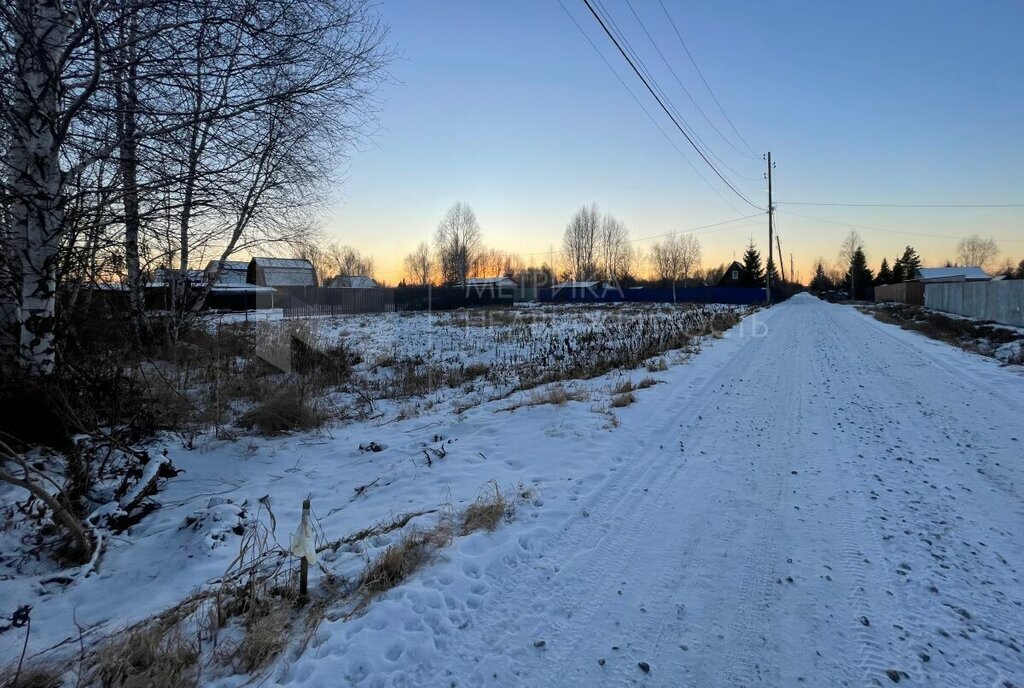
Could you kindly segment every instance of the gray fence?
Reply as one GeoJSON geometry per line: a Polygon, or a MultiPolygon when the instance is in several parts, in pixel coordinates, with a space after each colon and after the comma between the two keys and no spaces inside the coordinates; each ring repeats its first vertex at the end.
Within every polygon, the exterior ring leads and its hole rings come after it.
{"type": "Polygon", "coordinates": [[[925,292],[925,306],[931,309],[1009,325],[1024,326],[1024,280],[998,280],[1000,281],[941,283],[927,284],[925,292]]]}

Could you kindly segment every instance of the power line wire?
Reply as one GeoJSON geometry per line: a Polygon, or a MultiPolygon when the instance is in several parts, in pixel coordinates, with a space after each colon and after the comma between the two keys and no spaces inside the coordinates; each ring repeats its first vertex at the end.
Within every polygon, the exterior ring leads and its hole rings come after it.
{"type": "MultiPolygon", "coordinates": [[[[626,4],[632,14],[652,45],[675,80],[689,100],[704,119],[719,136],[726,143],[739,154],[752,159],[757,159],[742,151],[716,126],[685,85],[662,51],[633,6],[631,0],[626,0],[626,4]]],[[[718,156],[708,147],[709,150],[716,159],[735,174],[742,177],[756,181],[760,178],[746,176],[738,172],[718,156]]]]}
{"type": "Polygon", "coordinates": [[[766,210],[751,201],[743,194],[721,173],[690,136],[658,95],[608,27],[604,20],[594,7],[589,0],[582,0],[612,42],[662,109],[669,117],[678,130],[683,134],[687,141],[725,185],[742,200],[749,205],[759,210],[766,210]]]}
{"type": "Polygon", "coordinates": [[[597,54],[623,87],[630,95],[647,117],[667,141],[694,172],[719,198],[737,213],[742,212],[711,183],[688,158],[633,91],[626,83],[586,32],[567,8],[562,0],[557,0],[565,13],[576,27],[587,42],[597,54]]]}
{"type": "MultiPolygon", "coordinates": [[[[759,181],[759,178],[746,175],[739,172],[722,159],[697,132],[696,128],[689,124],[659,82],[638,51],[631,44],[625,33],[618,25],[613,16],[600,0],[593,0],[628,53],[639,66],[640,70],[685,129],[687,134],[699,145],[701,149],[736,176],[753,181],[759,181]]],[[[654,40],[633,8],[629,5],[631,11],[650,41],[671,71],[671,66],[664,57],[654,40]]],[[[700,108],[680,80],[675,78],[699,111],[700,108]]]]}
{"type": "MultiPolygon", "coordinates": [[[[869,231],[874,231],[899,235],[917,236],[929,238],[934,238],[956,240],[966,238],[963,236],[954,236],[889,229],[845,222],[816,217],[787,210],[779,211],[789,215],[831,224],[869,231]]],[[[1000,239],[998,238],[994,241],[1013,243],[1024,243],[1024,239],[1000,239]]]]}
{"type": "Polygon", "coordinates": [[[658,1],[664,13],[692,64],[705,86],[719,110],[730,126],[733,131],[750,153],[750,155],[753,159],[757,159],[757,155],[749,145],[737,129],[717,98],[696,62],[696,61],[682,37],[680,31],[669,13],[662,0],[658,1]]]}
{"type": "MultiPolygon", "coordinates": [[[[735,229],[744,228],[748,225],[740,225],[733,227],[724,227],[722,226],[761,217],[759,213],[723,221],[675,231],[628,239],[629,243],[633,243],[666,237],[675,234],[695,233],[700,231],[714,228],[729,229],[735,229]]],[[[527,256],[560,254],[565,252],[565,249],[554,250],[550,250],[525,253],[516,253],[520,256],[527,256]]]]}

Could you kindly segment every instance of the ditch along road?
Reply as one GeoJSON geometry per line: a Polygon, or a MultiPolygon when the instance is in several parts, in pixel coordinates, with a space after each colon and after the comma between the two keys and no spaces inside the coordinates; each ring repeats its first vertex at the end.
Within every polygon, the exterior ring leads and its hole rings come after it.
{"type": "Polygon", "coordinates": [[[763,334],[717,343],[672,374],[681,378],[655,387],[657,404],[641,394],[644,411],[623,416],[603,451],[613,467],[600,485],[579,495],[573,514],[541,534],[517,518],[518,551],[488,558],[454,550],[448,569],[465,572],[467,579],[439,578],[453,596],[472,592],[478,600],[441,644],[404,657],[405,668],[384,681],[425,686],[584,686],[611,685],[690,686],[1024,686],[1024,377],[1016,371],[877,321],[853,309],[801,295],[770,310],[763,318],[763,334]]]}

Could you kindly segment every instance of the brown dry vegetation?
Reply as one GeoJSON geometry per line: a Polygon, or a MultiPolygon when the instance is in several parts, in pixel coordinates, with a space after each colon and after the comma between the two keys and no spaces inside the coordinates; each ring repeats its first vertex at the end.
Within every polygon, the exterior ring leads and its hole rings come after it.
{"type": "MultiPolygon", "coordinates": [[[[966,318],[950,316],[915,305],[895,303],[884,303],[862,309],[880,321],[897,325],[903,329],[914,331],[934,339],[939,340],[966,350],[991,357],[999,345],[1024,340],[1024,335],[1013,329],[980,322],[966,318]]],[[[1019,360],[1009,362],[1024,363],[1024,356],[1019,360]]]]}

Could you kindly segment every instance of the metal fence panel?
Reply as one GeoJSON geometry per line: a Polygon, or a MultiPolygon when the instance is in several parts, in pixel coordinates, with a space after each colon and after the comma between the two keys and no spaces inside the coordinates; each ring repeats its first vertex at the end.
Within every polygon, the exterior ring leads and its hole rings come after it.
{"type": "Polygon", "coordinates": [[[978,319],[1009,325],[1024,326],[1024,280],[1000,280],[996,281],[943,283],[927,284],[925,291],[925,305],[932,309],[978,319]]]}

